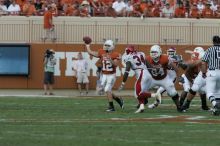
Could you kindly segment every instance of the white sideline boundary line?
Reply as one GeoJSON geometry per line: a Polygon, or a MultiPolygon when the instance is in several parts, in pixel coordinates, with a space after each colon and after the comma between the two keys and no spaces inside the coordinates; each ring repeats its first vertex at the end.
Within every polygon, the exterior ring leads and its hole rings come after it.
{"type": "Polygon", "coordinates": [[[8,95],[0,95],[0,97],[21,97],[19,98],[27,97],[25,98],[31,97],[29,98],[37,97],[35,98],[39,97],[43,97],[46,98],[50,97],[53,98],[53,97],[57,98],[61,97],[59,98],[64,97],[64,98],[67,97],[65,98],[70,97],[78,97],[76,96],[68,96],[54,95],[10,95],[6,94],[8,95]]]}
{"type": "MultiPolygon", "coordinates": [[[[15,95],[13,94],[14,95],[6,94],[0,94],[0,98],[3,97],[13,97],[17,98],[15,97],[22,98],[88,98],[86,99],[91,98],[91,99],[94,98],[102,98],[107,96],[104,95],[100,95],[102,96],[96,95],[81,96],[79,95],[50,95],[34,94],[35,95],[31,94],[30,95],[24,94],[15,95]]],[[[135,100],[137,98],[132,97],[134,96],[128,95],[118,95],[121,97],[130,98],[135,100]]],[[[164,101],[168,101],[172,99],[166,96],[164,97],[162,97],[162,102],[164,101]]],[[[152,101],[154,101],[153,98],[150,98],[149,100],[150,102],[147,104],[151,104],[153,103],[152,101]]],[[[194,99],[191,101],[200,101],[200,99],[194,99]]],[[[161,103],[163,104],[158,105],[160,106],[163,105],[167,105],[165,104],[161,103]]],[[[194,105],[189,105],[192,106],[194,105]]]]}

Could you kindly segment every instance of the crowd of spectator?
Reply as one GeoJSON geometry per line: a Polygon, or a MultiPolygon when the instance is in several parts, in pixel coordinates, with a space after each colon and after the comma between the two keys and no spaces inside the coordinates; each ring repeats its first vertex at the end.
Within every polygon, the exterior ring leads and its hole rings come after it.
{"type": "Polygon", "coordinates": [[[220,0],[0,0],[0,15],[8,15],[31,16],[42,16],[47,11],[49,6],[53,8],[53,16],[69,16],[92,17],[138,17],[142,18],[149,17],[158,17],[181,18],[220,18],[220,0]]]}

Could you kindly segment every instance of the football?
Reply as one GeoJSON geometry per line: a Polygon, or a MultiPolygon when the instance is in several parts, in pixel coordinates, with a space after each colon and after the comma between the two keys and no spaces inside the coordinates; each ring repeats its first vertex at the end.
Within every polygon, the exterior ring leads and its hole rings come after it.
{"type": "Polygon", "coordinates": [[[85,44],[89,44],[93,41],[92,40],[89,36],[85,36],[84,35],[83,40],[85,44]]]}

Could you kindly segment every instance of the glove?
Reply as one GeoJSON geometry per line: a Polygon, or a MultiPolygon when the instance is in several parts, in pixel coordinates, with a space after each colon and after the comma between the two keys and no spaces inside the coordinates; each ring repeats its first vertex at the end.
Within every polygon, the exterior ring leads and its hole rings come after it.
{"type": "Polygon", "coordinates": [[[125,83],[123,81],[118,90],[119,91],[120,91],[124,89],[124,87],[125,83]]]}

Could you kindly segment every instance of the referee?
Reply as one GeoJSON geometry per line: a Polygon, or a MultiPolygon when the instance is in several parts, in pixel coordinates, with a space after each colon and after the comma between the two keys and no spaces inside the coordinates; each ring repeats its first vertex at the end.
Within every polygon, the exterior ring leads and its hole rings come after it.
{"type": "Polygon", "coordinates": [[[204,79],[206,77],[206,87],[207,97],[210,101],[212,104],[214,108],[213,111],[213,115],[220,115],[220,37],[218,36],[213,36],[213,46],[209,47],[205,53],[204,57],[202,59],[202,71],[204,79]],[[208,72],[207,69],[207,67],[208,68],[208,72]],[[207,70],[207,74],[206,73],[207,70]],[[205,76],[207,75],[207,77],[205,76]]]}

